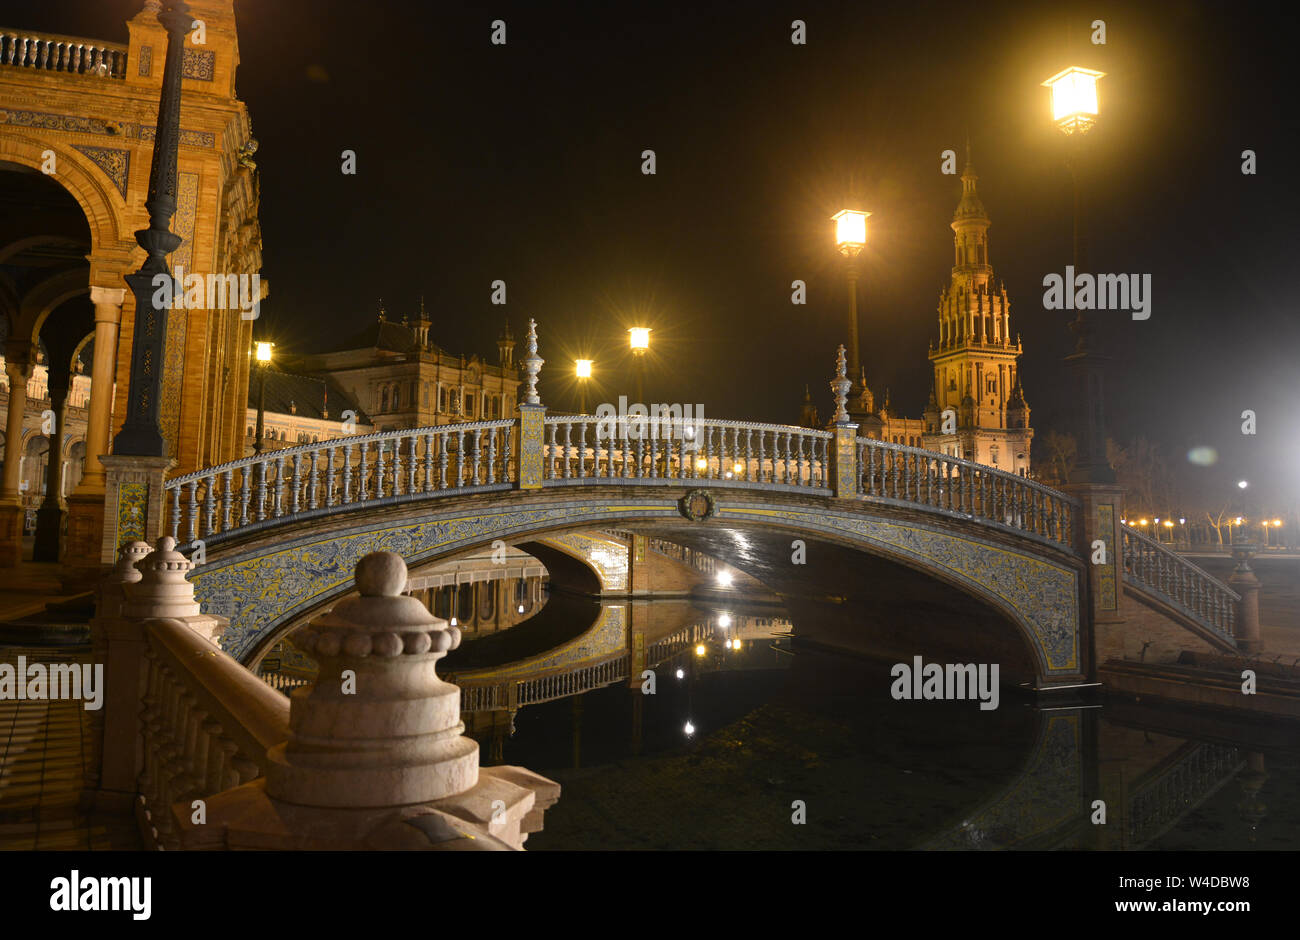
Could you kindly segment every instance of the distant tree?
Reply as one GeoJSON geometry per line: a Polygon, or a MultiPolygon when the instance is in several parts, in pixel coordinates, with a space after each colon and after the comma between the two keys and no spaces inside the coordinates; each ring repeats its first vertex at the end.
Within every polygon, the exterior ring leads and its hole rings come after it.
{"type": "Polygon", "coordinates": [[[1067,483],[1077,460],[1077,443],[1072,434],[1053,431],[1049,431],[1034,440],[1040,452],[1035,465],[1040,468],[1036,475],[1039,481],[1049,486],[1060,487],[1067,483]]]}

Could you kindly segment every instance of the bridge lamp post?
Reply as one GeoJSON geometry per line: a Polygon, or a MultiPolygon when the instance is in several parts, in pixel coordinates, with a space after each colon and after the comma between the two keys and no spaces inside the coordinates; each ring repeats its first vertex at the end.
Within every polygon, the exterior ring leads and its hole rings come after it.
{"type": "Polygon", "coordinates": [[[628,330],[630,347],[634,358],[636,374],[637,392],[637,402],[644,405],[644,358],[649,346],[651,328],[639,327],[633,327],[628,330]]]}
{"type": "Polygon", "coordinates": [[[575,363],[575,372],[579,388],[579,414],[587,415],[587,383],[591,379],[593,361],[588,359],[577,359],[575,363]]]}
{"type": "Polygon", "coordinates": [[[838,250],[845,257],[849,290],[849,374],[856,376],[860,371],[857,301],[857,284],[859,277],[858,258],[865,246],[866,236],[866,220],[871,213],[857,210],[845,209],[831,217],[836,224],[836,242],[838,250]]]}
{"type": "MultiPolygon", "coordinates": [[[[1104,385],[1106,357],[1102,355],[1094,337],[1095,326],[1080,308],[1070,327],[1076,338],[1076,349],[1066,360],[1075,372],[1083,415],[1078,437],[1078,457],[1069,482],[1089,484],[1115,484],[1115,475],[1107,459],[1104,385]]],[[[1052,120],[1068,139],[1069,147],[1067,161],[1073,186],[1073,271],[1082,272],[1087,264],[1082,191],[1079,168],[1083,136],[1096,124],[1099,114],[1098,80],[1106,73],[1081,67],[1069,67],[1041,83],[1050,90],[1052,120]]]]}
{"type": "Polygon", "coordinates": [[[258,366],[259,384],[259,401],[256,424],[255,439],[253,447],[255,455],[261,455],[264,445],[264,426],[266,377],[272,358],[273,343],[267,342],[255,342],[255,360],[258,366]]]}

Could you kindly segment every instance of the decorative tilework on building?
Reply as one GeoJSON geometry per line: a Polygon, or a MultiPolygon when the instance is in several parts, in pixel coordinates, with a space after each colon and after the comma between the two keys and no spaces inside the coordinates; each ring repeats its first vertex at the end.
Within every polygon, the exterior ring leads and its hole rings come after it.
{"type": "Polygon", "coordinates": [[[215,52],[208,50],[199,50],[186,47],[183,52],[183,69],[182,74],[184,78],[205,81],[213,81],[215,69],[215,52]]]}
{"type": "Polygon", "coordinates": [[[130,150],[97,147],[82,145],[74,145],[74,149],[84,154],[111,179],[122,197],[125,199],[130,167],[130,150]]]}

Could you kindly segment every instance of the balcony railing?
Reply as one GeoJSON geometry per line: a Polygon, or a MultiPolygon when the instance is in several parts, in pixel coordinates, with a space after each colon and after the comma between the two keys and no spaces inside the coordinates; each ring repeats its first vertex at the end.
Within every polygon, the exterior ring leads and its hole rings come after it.
{"type": "Polygon", "coordinates": [[[68,73],[117,79],[125,78],[128,54],[128,45],[97,40],[0,27],[0,64],[43,71],[68,73]]]}

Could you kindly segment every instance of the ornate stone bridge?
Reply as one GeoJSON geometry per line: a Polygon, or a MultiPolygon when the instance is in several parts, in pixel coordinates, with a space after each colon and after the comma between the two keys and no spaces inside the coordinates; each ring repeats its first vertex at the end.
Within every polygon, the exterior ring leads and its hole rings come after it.
{"type": "MultiPolygon", "coordinates": [[[[816,583],[819,566],[792,567],[799,546],[829,545],[912,569],[967,595],[1016,631],[1038,685],[1074,684],[1093,674],[1099,646],[1123,645],[1123,637],[1107,636],[1122,595],[1142,601],[1169,646],[1233,650],[1237,594],[1205,573],[1115,524],[1115,504],[1095,505],[1015,475],[935,452],[862,438],[846,420],[826,430],[724,420],[603,421],[587,416],[547,416],[539,403],[524,403],[520,418],[394,431],[327,441],[227,463],[165,483],[165,526],[200,565],[191,576],[204,611],[231,619],[223,645],[245,663],[254,663],[286,630],[351,590],[354,564],[371,550],[395,550],[412,567],[479,549],[498,539],[516,543],[559,532],[617,527],[701,549],[762,580],[784,572],[816,583]],[[1106,545],[1103,564],[1095,548],[1099,538],[1106,545]]],[[[963,639],[972,657],[983,648],[980,636],[963,639]]]]}

